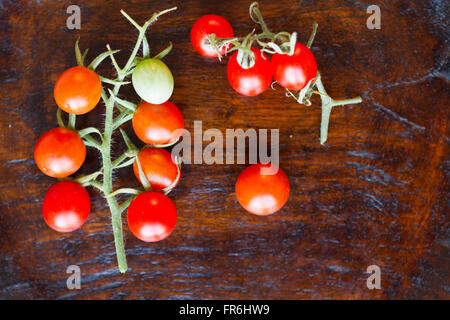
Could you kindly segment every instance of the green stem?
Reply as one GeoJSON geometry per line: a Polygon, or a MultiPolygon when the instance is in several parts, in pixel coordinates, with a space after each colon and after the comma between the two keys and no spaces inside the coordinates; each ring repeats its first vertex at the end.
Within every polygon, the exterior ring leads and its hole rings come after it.
{"type": "MultiPolygon", "coordinates": [[[[119,206],[115,198],[107,196],[113,192],[112,177],[113,166],[111,160],[111,143],[114,118],[113,118],[115,103],[113,99],[108,99],[105,101],[106,107],[106,112],[104,134],[103,133],[104,139],[101,152],[103,161],[103,191],[106,197],[107,202],[111,210],[112,224],[117,259],[119,270],[123,273],[127,271],[127,264],[124,246],[121,213],[119,206]]],[[[141,29],[138,40],[125,68],[123,68],[124,72],[119,72],[117,80],[122,81],[125,77],[125,73],[128,69],[131,62],[135,57],[141,44],[143,37],[143,32],[141,29]]],[[[118,93],[122,84],[116,84],[113,89],[114,96],[118,93]]]]}
{"type": "Polygon", "coordinates": [[[69,119],[68,128],[72,130],[75,130],[76,124],[76,115],[74,114],[69,114],[69,119]]]}
{"type": "Polygon", "coordinates": [[[315,37],[317,31],[318,25],[319,24],[315,23],[313,25],[313,30],[308,41],[307,46],[309,48],[311,47],[315,37]]]}
{"type": "Polygon", "coordinates": [[[137,195],[141,193],[142,191],[137,190],[132,188],[121,188],[116,190],[107,196],[109,197],[113,197],[119,194],[128,194],[137,195]]]}
{"type": "Polygon", "coordinates": [[[66,127],[62,118],[62,112],[60,108],[58,106],[57,111],[57,121],[59,126],[63,128],[65,128],[66,127]]]}
{"type": "Polygon", "coordinates": [[[117,129],[119,127],[123,124],[129,121],[133,118],[133,114],[125,113],[121,113],[123,114],[118,115],[114,121],[113,126],[113,130],[117,129]]]}
{"type": "Polygon", "coordinates": [[[332,103],[333,107],[336,106],[341,106],[351,104],[358,104],[362,102],[362,98],[358,96],[358,97],[353,98],[349,99],[341,100],[335,100],[333,99],[332,103]]]}
{"type": "Polygon", "coordinates": [[[134,195],[132,196],[131,196],[125,201],[121,204],[119,206],[119,212],[121,213],[126,210],[132,201],[136,196],[134,195]]]}
{"type": "Polygon", "coordinates": [[[128,156],[126,152],[124,153],[112,162],[113,169],[119,165],[128,158],[128,156]]]}
{"type": "Polygon", "coordinates": [[[93,137],[88,134],[84,136],[82,138],[87,146],[93,147],[100,151],[102,151],[102,147],[98,141],[93,138],[93,137]]]}
{"type": "Polygon", "coordinates": [[[128,269],[124,245],[123,236],[122,221],[121,216],[121,212],[115,198],[111,197],[107,197],[106,199],[111,211],[113,232],[114,236],[116,253],[119,270],[121,273],[125,273],[128,269]]]}
{"type": "Polygon", "coordinates": [[[96,181],[91,181],[90,180],[89,185],[94,187],[98,189],[100,191],[104,193],[103,189],[103,185],[100,183],[96,181]]]}
{"type": "Polygon", "coordinates": [[[268,28],[266,24],[263,19],[262,15],[259,9],[258,4],[257,2],[253,2],[250,7],[250,16],[253,21],[260,24],[263,32],[263,34],[272,35],[273,35],[268,28]],[[256,16],[256,21],[252,15],[253,12],[256,16]]]}
{"type": "MultiPolygon", "coordinates": [[[[113,190],[112,179],[112,172],[113,168],[111,160],[111,146],[114,104],[114,103],[111,99],[106,102],[106,113],[104,135],[104,139],[101,152],[103,161],[103,186],[102,190],[105,194],[105,196],[111,194],[113,190]]],[[[120,272],[124,273],[127,269],[127,265],[123,237],[121,216],[118,205],[114,197],[106,197],[106,199],[111,211],[113,232],[114,236],[117,259],[120,272]]]]}
{"type": "MultiPolygon", "coordinates": [[[[101,190],[104,192],[106,199],[111,211],[112,223],[117,259],[120,272],[124,273],[128,269],[127,265],[123,237],[121,214],[123,210],[118,204],[114,196],[112,180],[112,172],[114,167],[111,158],[111,149],[112,133],[115,128],[114,123],[114,108],[116,103],[111,97],[107,97],[103,93],[102,98],[106,106],[105,126],[103,136],[103,143],[101,147],[101,151],[103,164],[103,185],[101,190]]],[[[147,27],[160,15],[173,9],[169,9],[156,14],[141,27],[130,17],[123,11],[120,12],[139,30],[139,35],[133,51],[123,69],[118,68],[115,62],[115,66],[118,72],[117,79],[118,83],[114,85],[112,92],[115,97],[123,84],[122,82],[130,70],[129,69],[133,66],[133,62],[143,41],[147,27]]]]}
{"type": "Polygon", "coordinates": [[[326,142],[327,138],[328,129],[329,125],[329,121],[332,108],[332,105],[327,104],[323,104],[322,107],[321,125],[320,130],[320,142],[322,145],[326,142]]]}
{"type": "Polygon", "coordinates": [[[78,177],[73,181],[75,181],[83,185],[88,184],[90,184],[91,181],[95,181],[95,180],[98,176],[102,174],[102,172],[101,171],[97,171],[87,175],[82,175],[78,177]]]}
{"type": "Polygon", "coordinates": [[[344,105],[361,103],[362,101],[361,97],[352,98],[352,99],[339,100],[335,100],[330,97],[327,93],[324,87],[319,73],[318,72],[315,82],[315,84],[320,94],[321,99],[322,103],[322,112],[320,132],[320,143],[323,145],[326,141],[328,132],[330,115],[333,107],[338,106],[344,105]]]}

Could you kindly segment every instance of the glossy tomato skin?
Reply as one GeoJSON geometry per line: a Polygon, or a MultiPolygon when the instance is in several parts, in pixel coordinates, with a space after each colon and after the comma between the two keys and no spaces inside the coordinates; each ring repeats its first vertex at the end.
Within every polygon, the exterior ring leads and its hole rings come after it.
{"type": "MultiPolygon", "coordinates": [[[[206,44],[207,35],[214,33],[218,38],[230,38],[234,37],[233,29],[230,23],[224,18],[220,16],[216,15],[204,15],[195,22],[191,30],[191,42],[196,51],[203,56],[208,57],[218,57],[217,53],[212,49],[210,45],[206,44]]],[[[226,54],[225,53],[225,48],[224,47],[220,53],[222,55],[226,54]]]]}
{"type": "Polygon", "coordinates": [[[66,112],[79,115],[84,114],[92,110],[98,103],[100,99],[102,89],[100,77],[93,71],[83,66],[77,66],[68,69],[61,74],[57,80],[54,87],[54,99],[59,107],[66,112]]]}
{"type": "Polygon", "coordinates": [[[170,235],[176,224],[177,215],[175,206],[170,198],[163,194],[158,192],[145,192],[138,195],[131,203],[128,209],[127,217],[128,225],[132,233],[139,239],[146,242],[156,242],[164,239],[170,235]]]}
{"type": "Polygon", "coordinates": [[[88,217],[91,205],[89,195],[85,188],[73,181],[63,181],[55,184],[48,190],[44,198],[43,205],[43,216],[49,227],[59,232],[71,232],[80,228],[84,224],[88,217]]]}
{"type": "Polygon", "coordinates": [[[143,101],[138,107],[133,116],[132,123],[134,131],[140,140],[150,145],[162,145],[169,144],[176,141],[182,134],[182,130],[184,127],[184,122],[182,114],[176,106],[172,102],[168,101],[162,104],[151,104],[143,101]]]}
{"type": "Polygon", "coordinates": [[[308,83],[308,82],[315,78],[317,74],[317,63],[315,57],[308,47],[300,43],[296,43],[294,54],[290,56],[286,54],[273,54],[271,62],[273,67],[275,80],[283,87],[292,90],[302,90],[308,83]]]}
{"type": "Polygon", "coordinates": [[[59,127],[46,132],[38,141],[34,150],[34,156],[36,164],[43,173],[51,177],[59,178],[68,176],[76,172],[82,165],[86,156],[86,148],[84,143],[80,137],[76,132],[65,128],[59,127]]]}
{"type": "MultiPolygon", "coordinates": [[[[174,162],[169,152],[160,148],[145,148],[139,152],[138,157],[142,169],[153,190],[161,190],[173,184],[176,180],[178,176],[178,167],[174,162]]],[[[139,168],[136,160],[133,166],[134,174],[140,182],[139,168]]]]}
{"type": "Polygon", "coordinates": [[[174,87],[174,81],[172,73],[165,63],[159,59],[149,58],[138,63],[132,74],[132,83],[136,92],[143,100],[149,102],[147,103],[160,104],[166,102],[171,97],[174,87]]]}
{"type": "Polygon", "coordinates": [[[227,66],[227,74],[229,82],[234,89],[239,93],[246,96],[255,96],[260,94],[266,90],[271,84],[273,72],[272,71],[272,66],[269,59],[264,55],[265,58],[262,57],[260,51],[254,48],[251,48],[255,56],[255,63],[251,68],[245,69],[240,66],[237,60],[238,52],[234,53],[229,60],[227,66]]]}
{"type": "Polygon", "coordinates": [[[255,164],[248,167],[242,171],[237,180],[235,188],[237,199],[244,209],[256,215],[269,215],[276,212],[282,208],[288,199],[290,187],[288,179],[285,173],[279,168],[275,166],[275,174],[272,175],[262,174],[261,168],[269,169],[270,165],[259,164],[255,164]]]}

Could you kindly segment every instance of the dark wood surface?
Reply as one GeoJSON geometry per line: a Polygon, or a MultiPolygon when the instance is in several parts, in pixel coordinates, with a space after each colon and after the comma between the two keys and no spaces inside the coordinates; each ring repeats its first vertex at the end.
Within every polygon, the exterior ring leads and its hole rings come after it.
{"type": "MultiPolygon", "coordinates": [[[[327,89],[331,96],[341,98],[363,95],[364,103],[333,110],[328,143],[323,147],[318,142],[320,117],[319,98],[309,107],[304,107],[285,97],[280,89],[270,90],[255,98],[241,97],[228,85],[225,63],[200,57],[191,47],[189,36],[190,28],[198,17],[210,13],[223,15],[231,22],[237,34],[244,35],[253,28],[248,15],[249,1],[121,1],[79,0],[74,3],[82,7],[81,30],[67,30],[67,1],[2,0],[0,4],[0,190],[0,298],[149,299],[229,298],[270,299],[340,298],[351,299],[450,298],[449,269],[449,74],[449,9],[447,1],[376,1],[381,8],[382,30],[368,30],[366,9],[373,1],[259,1],[265,20],[273,30],[298,31],[300,40],[306,43],[313,21],[320,23],[313,49],[327,89]],[[178,219],[174,233],[164,241],[148,245],[133,237],[123,221],[130,271],[123,275],[117,269],[109,211],[100,194],[90,189],[93,206],[89,219],[82,229],[70,234],[57,233],[46,226],[41,215],[41,205],[45,192],[55,181],[38,171],[33,159],[33,147],[43,133],[57,125],[52,91],[55,80],[63,70],[75,64],[73,45],[79,35],[81,48],[90,48],[88,58],[104,51],[106,42],[123,51],[117,55],[122,63],[132,48],[137,33],[118,11],[121,7],[141,23],[154,12],[175,5],[180,9],[164,16],[152,26],[149,35],[151,47],[156,53],[172,41],[175,49],[165,59],[175,76],[175,90],[171,99],[183,112],[186,128],[193,130],[193,120],[203,120],[203,128],[279,128],[281,166],[289,177],[291,189],[290,199],[280,213],[267,217],[258,217],[245,212],[236,201],[234,183],[245,165],[184,165],[181,183],[171,195],[177,207],[178,219]],[[82,290],[67,290],[65,269],[72,264],[81,266],[82,290]],[[381,267],[381,290],[367,290],[365,269],[373,263],[381,267]]],[[[79,120],[79,127],[103,123],[104,105],[79,120]]],[[[115,174],[117,186],[138,186],[130,167],[115,174]]],[[[98,169],[98,154],[89,148],[89,155],[81,173],[98,169]]],[[[117,155],[124,148],[118,136],[113,149],[117,155]]],[[[111,64],[106,62],[99,71],[111,76],[111,64]]]]}

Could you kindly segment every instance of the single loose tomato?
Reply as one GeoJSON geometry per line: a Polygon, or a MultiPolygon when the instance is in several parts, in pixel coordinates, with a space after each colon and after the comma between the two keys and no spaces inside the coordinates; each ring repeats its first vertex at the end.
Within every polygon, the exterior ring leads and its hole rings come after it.
{"type": "Polygon", "coordinates": [[[73,181],[63,181],[55,184],[48,190],[44,198],[43,205],[43,217],[50,228],[60,232],[70,232],[79,229],[87,219],[89,214],[91,205],[89,195],[85,188],[73,181]]]}
{"type": "Polygon", "coordinates": [[[160,104],[166,102],[171,97],[174,87],[174,81],[172,73],[165,63],[159,59],[149,58],[138,63],[132,74],[132,83],[136,92],[144,101],[155,104],[160,104]]]}
{"type": "Polygon", "coordinates": [[[138,107],[134,114],[132,121],[133,128],[137,136],[145,143],[151,145],[162,145],[169,144],[176,141],[182,134],[182,130],[184,127],[184,122],[180,111],[172,102],[168,101],[161,104],[151,104],[143,101],[138,107]]]}
{"type": "Polygon", "coordinates": [[[255,56],[255,62],[253,66],[247,69],[242,68],[237,61],[238,52],[234,53],[227,63],[227,73],[228,79],[232,87],[239,93],[246,96],[255,96],[260,94],[266,90],[270,86],[272,79],[272,67],[269,59],[264,54],[264,58],[261,52],[254,48],[251,49],[255,56]]]}
{"type": "Polygon", "coordinates": [[[170,198],[163,194],[158,192],[145,192],[138,195],[130,204],[127,215],[128,226],[133,234],[139,239],[146,242],[155,242],[163,239],[170,235],[176,224],[177,215],[175,206],[170,198]]]}
{"type": "MultiPolygon", "coordinates": [[[[178,176],[178,167],[174,162],[169,152],[160,148],[145,148],[139,152],[138,156],[141,167],[145,175],[153,190],[161,190],[173,184],[176,180],[178,176]]],[[[133,167],[134,173],[140,182],[141,181],[139,173],[139,169],[137,161],[135,161],[133,167]]]]}
{"type": "Polygon", "coordinates": [[[292,56],[285,54],[273,54],[271,62],[273,67],[275,80],[283,87],[292,90],[302,90],[310,81],[316,77],[317,73],[317,63],[315,57],[308,47],[300,43],[296,43],[294,53],[292,56]]]}
{"type": "Polygon", "coordinates": [[[68,69],[61,74],[57,80],[54,87],[54,99],[59,107],[66,112],[79,115],[84,114],[92,110],[99,102],[101,95],[102,89],[100,77],[93,71],[83,66],[77,66],[68,69]]]}
{"type": "Polygon", "coordinates": [[[36,164],[43,173],[49,176],[57,178],[66,177],[76,172],[82,165],[86,156],[86,148],[84,143],[78,134],[74,131],[65,128],[59,127],[46,132],[38,141],[34,150],[34,156],[36,164]]]}
{"type": "MultiPolygon", "coordinates": [[[[206,43],[208,35],[214,33],[217,38],[230,38],[234,37],[233,29],[230,23],[224,18],[220,16],[216,15],[204,15],[197,20],[194,24],[191,30],[191,41],[194,48],[198,52],[203,56],[208,57],[217,57],[218,55],[210,45],[206,43]]],[[[221,55],[225,54],[226,48],[223,48],[220,53],[221,55]]]]}
{"type": "Polygon", "coordinates": [[[237,198],[240,204],[249,212],[258,215],[269,215],[274,213],[281,209],[287,201],[289,194],[289,182],[285,173],[279,168],[273,165],[271,170],[270,168],[270,164],[255,164],[248,167],[242,171],[237,180],[235,188],[237,198]],[[270,171],[276,174],[265,174],[264,169],[270,171]]]}

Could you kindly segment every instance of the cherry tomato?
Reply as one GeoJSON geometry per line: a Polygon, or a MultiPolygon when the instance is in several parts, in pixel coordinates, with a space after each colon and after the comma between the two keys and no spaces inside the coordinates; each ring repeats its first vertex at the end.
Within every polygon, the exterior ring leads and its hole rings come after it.
{"type": "Polygon", "coordinates": [[[43,173],[49,176],[57,178],[66,177],[76,172],[82,165],[86,156],[86,148],[84,143],[80,137],[76,132],[65,128],[59,127],[46,132],[38,141],[34,150],[34,156],[36,164],[43,173]]]}
{"type": "Polygon", "coordinates": [[[273,54],[271,62],[273,67],[275,80],[283,87],[292,90],[302,90],[308,83],[308,82],[315,78],[317,74],[317,63],[315,57],[308,47],[300,43],[296,43],[294,54],[290,56],[286,54],[273,54]]]}
{"type": "Polygon", "coordinates": [[[168,237],[173,230],[176,224],[177,215],[175,206],[170,198],[163,194],[158,192],[145,192],[138,195],[129,205],[127,217],[128,225],[132,233],[139,239],[146,242],[156,242],[168,237]]]}
{"type": "Polygon", "coordinates": [[[77,66],[68,69],[61,74],[57,80],[54,87],[54,99],[59,107],[66,112],[73,114],[84,114],[92,110],[99,102],[101,95],[102,89],[100,77],[93,71],[83,66],[77,66]]]}
{"type": "Polygon", "coordinates": [[[281,209],[288,199],[289,193],[289,182],[285,173],[279,168],[274,166],[277,170],[276,174],[270,175],[260,173],[262,168],[269,168],[271,164],[255,164],[248,167],[242,171],[237,180],[235,188],[237,198],[240,204],[249,212],[258,215],[269,215],[274,213],[281,209]]]}
{"type": "Polygon", "coordinates": [[[182,130],[184,127],[184,122],[180,111],[172,102],[168,101],[162,104],[151,104],[143,101],[138,107],[134,114],[132,121],[133,128],[137,136],[145,143],[151,145],[162,145],[169,144],[176,141],[182,134],[182,130]]]}
{"type": "Polygon", "coordinates": [[[63,181],[55,184],[48,190],[44,198],[43,205],[43,217],[50,228],[60,232],[71,232],[80,228],[84,224],[88,217],[91,205],[89,195],[85,188],[73,181],[63,181]]]}
{"type": "MultiPolygon", "coordinates": [[[[141,150],[138,155],[140,164],[143,171],[153,190],[161,190],[173,184],[176,180],[178,176],[178,168],[172,159],[171,154],[166,150],[159,148],[146,148],[141,150]]],[[[138,163],[135,160],[133,167],[135,176],[140,180],[138,163]]]]}
{"type": "MultiPolygon", "coordinates": [[[[197,52],[206,57],[217,57],[218,55],[210,45],[206,43],[207,35],[214,33],[217,38],[230,38],[234,37],[233,29],[230,23],[224,18],[220,16],[216,15],[204,15],[195,22],[191,30],[191,41],[193,46],[197,52]]],[[[225,55],[226,48],[223,48],[220,53],[221,55],[225,55]]]]}
{"type": "Polygon", "coordinates": [[[260,94],[266,90],[270,86],[272,79],[272,67],[269,59],[264,55],[265,58],[262,57],[260,51],[254,48],[251,48],[255,56],[255,63],[251,68],[245,69],[240,66],[237,60],[238,52],[234,53],[229,60],[227,67],[227,73],[228,79],[232,87],[239,93],[246,96],[255,96],[260,94]]]}
{"type": "Polygon", "coordinates": [[[133,72],[132,77],[132,84],[137,94],[145,101],[155,104],[160,104],[166,102],[172,94],[174,87],[174,81],[172,73],[165,63],[158,59],[146,59],[138,63],[133,72]]]}

